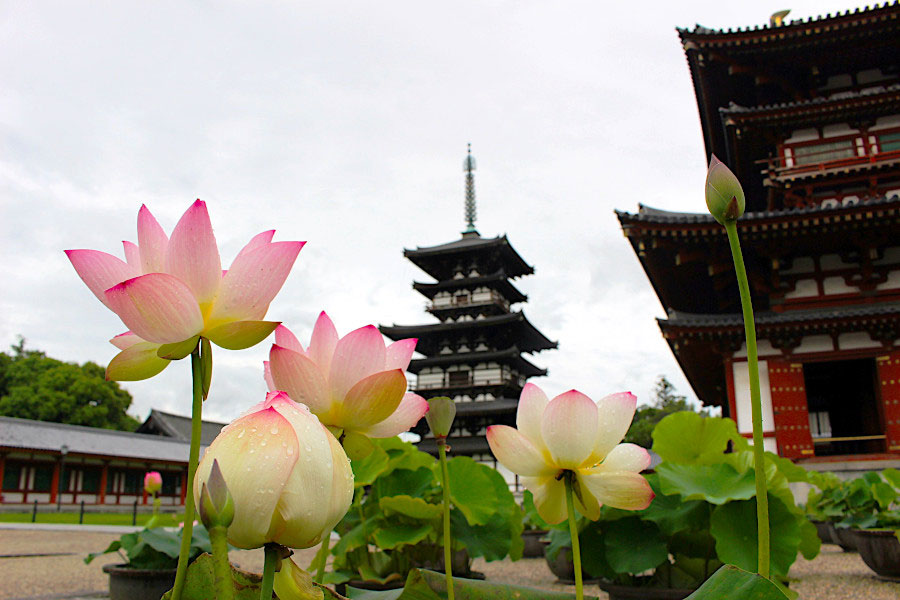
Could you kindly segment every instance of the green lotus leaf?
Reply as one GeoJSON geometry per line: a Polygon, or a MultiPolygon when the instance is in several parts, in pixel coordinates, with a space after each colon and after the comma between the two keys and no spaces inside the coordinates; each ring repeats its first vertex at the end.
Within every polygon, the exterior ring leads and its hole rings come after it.
{"type": "Polygon", "coordinates": [[[755,573],[749,572],[732,565],[725,565],[710,577],[705,583],[685,600],[720,600],[727,599],[756,600],[788,600],[788,598],[775,583],[755,573]]]}
{"type": "Polygon", "coordinates": [[[613,570],[618,573],[631,573],[635,574],[654,568],[667,560],[669,554],[666,541],[659,529],[654,523],[641,520],[638,516],[602,523],[606,559],[613,570]]]}
{"type": "Polygon", "coordinates": [[[379,505],[388,517],[393,513],[400,514],[413,519],[422,520],[427,520],[438,519],[443,515],[443,510],[441,506],[429,503],[420,498],[407,495],[398,495],[400,496],[385,497],[379,498],[379,505]]]}
{"type": "Polygon", "coordinates": [[[684,464],[662,463],[656,469],[659,477],[661,491],[666,495],[679,494],[686,500],[704,500],[712,504],[721,505],[733,500],[745,500],[755,496],[755,480],[753,471],[738,472],[728,464],[684,464]]]}
{"type": "Polygon", "coordinates": [[[737,433],[735,422],[729,419],[705,417],[691,411],[684,411],[669,415],[660,421],[652,432],[653,442],[652,449],[665,461],[674,463],[703,464],[721,462],[730,440],[735,450],[746,448],[747,441],[737,433]],[[692,443],[684,443],[688,439],[692,443]]]}

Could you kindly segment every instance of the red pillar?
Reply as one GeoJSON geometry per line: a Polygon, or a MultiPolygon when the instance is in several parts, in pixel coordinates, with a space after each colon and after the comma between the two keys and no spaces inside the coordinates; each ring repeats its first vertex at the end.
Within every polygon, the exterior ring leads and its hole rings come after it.
{"type": "Polygon", "coordinates": [[[887,355],[877,357],[876,361],[878,372],[878,377],[885,429],[886,441],[886,451],[893,453],[900,453],[900,351],[894,351],[887,355]]]}
{"type": "Polygon", "coordinates": [[[5,458],[5,454],[0,454],[0,503],[3,503],[2,484],[4,478],[5,458]]]}
{"type": "Polygon", "coordinates": [[[814,448],[810,430],[808,409],[802,365],[781,359],[768,359],[768,365],[770,386],[776,438],[779,456],[793,459],[814,456],[814,448]]]}
{"type": "Polygon", "coordinates": [[[724,362],[725,375],[728,406],[729,418],[737,424],[737,416],[736,397],[734,383],[733,359],[726,358],[724,362]]]}
{"type": "Polygon", "coordinates": [[[105,504],[106,496],[106,491],[108,479],[108,463],[104,462],[102,467],[99,488],[99,504],[105,504]]]}
{"type": "Polygon", "coordinates": [[[53,469],[49,503],[52,504],[56,503],[59,492],[60,474],[60,462],[55,462],[53,469]]]}
{"type": "Polygon", "coordinates": [[[187,477],[187,471],[183,471],[181,479],[181,488],[180,501],[181,505],[184,505],[186,501],[187,477]]]}

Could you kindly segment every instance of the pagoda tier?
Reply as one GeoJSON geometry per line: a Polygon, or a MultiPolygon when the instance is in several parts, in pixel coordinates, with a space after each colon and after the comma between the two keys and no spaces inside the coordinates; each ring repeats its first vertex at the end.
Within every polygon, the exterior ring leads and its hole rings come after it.
{"type": "Polygon", "coordinates": [[[749,210],[779,209],[782,196],[770,195],[760,176],[761,163],[773,158],[777,167],[791,167],[783,155],[784,145],[800,144],[802,160],[809,164],[856,156],[861,148],[869,156],[895,140],[893,129],[900,125],[889,117],[896,114],[896,86],[900,81],[897,65],[900,47],[900,2],[877,7],[781,25],[722,31],[700,27],[678,30],[692,74],[706,147],[706,155],[715,154],[730,166],[744,184],[749,210]],[[756,128],[762,121],[745,118],[747,111],[766,120],[765,131],[756,128]],[[830,139],[844,134],[848,139],[830,139]]]}
{"type": "MultiPolygon", "coordinates": [[[[722,31],[699,27],[679,32],[694,84],[707,155],[715,154],[735,172],[745,191],[747,211],[737,222],[756,318],[765,448],[792,459],[853,454],[876,458],[900,454],[900,2],[879,7],[784,24],[775,17],[768,27],[722,31]]],[[[619,222],[668,316],[657,324],[698,397],[704,404],[721,406],[748,438],[752,429],[747,356],[740,302],[728,240],[723,228],[708,214],[668,212],[640,205],[637,214],[617,211],[619,222]]]]}
{"type": "MultiPolygon", "coordinates": [[[[887,283],[892,278],[896,278],[899,258],[894,257],[900,242],[900,195],[843,206],[823,205],[789,210],[746,213],[737,223],[751,284],[752,299],[756,310],[785,310],[799,306],[847,301],[847,294],[865,294],[868,302],[895,298],[900,292],[887,283]]],[[[671,212],[641,206],[637,214],[617,211],[620,223],[664,307],[668,310],[714,314],[740,311],[740,301],[725,230],[708,214],[671,212]]]]}

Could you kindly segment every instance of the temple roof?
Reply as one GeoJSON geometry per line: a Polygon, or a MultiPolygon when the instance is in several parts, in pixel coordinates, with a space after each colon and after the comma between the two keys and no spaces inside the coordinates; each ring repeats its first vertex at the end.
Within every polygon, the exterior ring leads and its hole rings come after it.
{"type": "Polygon", "coordinates": [[[433,283],[413,282],[413,288],[432,300],[436,293],[440,291],[483,286],[499,290],[510,303],[527,302],[527,296],[521,292],[510,282],[506,273],[501,270],[493,274],[474,277],[469,277],[457,279],[449,279],[433,283]]]}
{"type": "Polygon", "coordinates": [[[445,354],[438,354],[428,358],[411,360],[408,371],[417,374],[425,367],[441,365],[470,364],[492,361],[509,365],[516,369],[520,374],[527,377],[538,376],[545,376],[547,371],[536,366],[521,356],[521,350],[514,346],[503,350],[445,354]]]}
{"type": "Polygon", "coordinates": [[[465,333],[469,334],[481,332],[497,337],[506,337],[509,345],[515,345],[524,353],[556,348],[558,344],[545,337],[537,328],[532,325],[521,311],[473,320],[416,325],[408,325],[378,326],[381,333],[394,340],[415,337],[419,339],[417,351],[430,357],[438,352],[438,343],[443,336],[465,333]]]}
{"type": "Polygon", "coordinates": [[[476,233],[466,234],[459,240],[435,246],[412,249],[404,249],[404,255],[424,271],[439,281],[450,279],[454,276],[454,270],[458,262],[469,256],[482,256],[497,252],[498,267],[503,269],[509,278],[533,274],[535,270],[529,265],[524,260],[511,245],[506,235],[490,238],[482,238],[476,233]]]}
{"type": "MultiPolygon", "coordinates": [[[[59,453],[64,445],[69,455],[86,455],[140,460],[173,462],[187,464],[190,443],[180,440],[154,435],[149,435],[98,428],[8,417],[0,417],[0,447],[37,451],[46,451],[59,453]]],[[[202,443],[203,448],[209,444],[202,443]]]]}
{"type": "MultiPolygon", "coordinates": [[[[875,318],[900,316],[900,302],[884,302],[879,303],[775,312],[768,311],[756,313],[754,319],[757,328],[761,330],[790,327],[799,327],[809,332],[811,323],[833,324],[837,321],[857,321],[875,318]]],[[[657,319],[660,327],[664,332],[689,329],[699,331],[708,329],[717,334],[726,335],[736,332],[742,336],[744,332],[742,315],[738,313],[722,314],[694,314],[671,311],[666,319],[657,319]]]]}
{"type": "MultiPolygon", "coordinates": [[[[151,409],[150,416],[136,429],[136,433],[161,435],[185,442],[190,442],[191,434],[191,417],[178,415],[161,411],[156,409],[151,409]]],[[[201,427],[201,445],[208,445],[212,442],[226,424],[212,421],[203,420],[201,427]]]]}
{"type": "Polygon", "coordinates": [[[808,43],[816,35],[833,32],[845,33],[869,26],[874,23],[896,19],[900,3],[896,0],[869,8],[858,8],[832,14],[792,20],[779,26],[768,24],[726,29],[716,29],[704,27],[698,24],[693,29],[683,28],[676,28],[683,43],[692,42],[705,46],[727,46],[775,44],[798,40],[808,43]]]}

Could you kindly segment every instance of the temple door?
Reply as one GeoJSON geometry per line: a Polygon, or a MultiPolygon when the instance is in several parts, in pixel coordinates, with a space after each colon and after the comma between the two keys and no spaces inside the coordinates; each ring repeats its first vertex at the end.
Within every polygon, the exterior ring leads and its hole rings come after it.
{"type": "Polygon", "coordinates": [[[785,360],[769,359],[768,364],[770,387],[776,439],[779,455],[792,459],[813,456],[814,452],[813,442],[809,428],[809,419],[804,377],[802,365],[785,360]]]}
{"type": "Polygon", "coordinates": [[[885,426],[886,444],[888,452],[900,452],[900,351],[896,351],[884,356],[880,356],[876,359],[885,426]]]}

